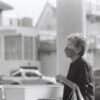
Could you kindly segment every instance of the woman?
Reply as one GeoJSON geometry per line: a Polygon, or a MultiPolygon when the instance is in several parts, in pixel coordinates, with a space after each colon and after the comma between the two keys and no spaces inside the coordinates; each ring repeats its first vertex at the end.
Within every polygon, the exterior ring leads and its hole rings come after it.
{"type": "MultiPolygon", "coordinates": [[[[67,79],[75,83],[79,88],[84,99],[85,100],[94,100],[94,78],[93,71],[91,66],[88,62],[83,59],[83,56],[86,50],[86,42],[85,38],[80,35],[82,33],[77,34],[79,33],[74,34],[76,33],[69,35],[67,38],[66,46],[65,48],[65,52],[66,56],[70,58],[71,60],[71,62],[69,68],[68,75],[66,76],[66,80],[67,79]]],[[[63,100],[71,100],[71,98],[69,96],[71,92],[71,89],[66,85],[64,83],[63,76],[61,75],[57,75],[56,78],[56,80],[64,84],[63,98],[63,100]]]]}

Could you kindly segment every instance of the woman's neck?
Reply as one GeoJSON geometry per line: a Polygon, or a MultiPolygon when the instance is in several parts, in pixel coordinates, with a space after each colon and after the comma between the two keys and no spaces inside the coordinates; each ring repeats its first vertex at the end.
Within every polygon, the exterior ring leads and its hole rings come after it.
{"type": "Polygon", "coordinates": [[[81,56],[78,55],[76,55],[71,58],[72,62],[74,62],[81,56]]]}

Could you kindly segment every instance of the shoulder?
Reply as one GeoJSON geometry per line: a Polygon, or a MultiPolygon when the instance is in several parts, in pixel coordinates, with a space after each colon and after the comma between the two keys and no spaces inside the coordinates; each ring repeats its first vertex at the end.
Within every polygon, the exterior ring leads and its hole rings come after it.
{"type": "Polygon", "coordinates": [[[88,71],[93,69],[92,68],[91,64],[87,61],[85,60],[87,59],[82,58],[80,62],[81,69],[84,69],[88,71]]]}

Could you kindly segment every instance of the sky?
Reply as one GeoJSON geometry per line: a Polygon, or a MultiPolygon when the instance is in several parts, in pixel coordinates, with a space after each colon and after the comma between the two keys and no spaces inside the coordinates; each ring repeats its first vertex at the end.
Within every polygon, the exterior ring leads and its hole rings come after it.
{"type": "Polygon", "coordinates": [[[56,0],[0,0],[1,1],[2,1],[8,4],[13,7],[13,10],[5,11],[3,13],[4,18],[5,17],[9,17],[7,18],[12,17],[16,17],[14,18],[18,17],[17,18],[29,17],[33,19],[33,21],[34,25],[37,21],[45,5],[47,1],[51,3],[52,5],[56,6],[56,0]]]}

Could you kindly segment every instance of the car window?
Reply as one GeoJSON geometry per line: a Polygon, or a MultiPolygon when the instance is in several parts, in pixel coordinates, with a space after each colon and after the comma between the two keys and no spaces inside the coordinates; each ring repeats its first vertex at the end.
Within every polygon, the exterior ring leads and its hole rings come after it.
{"type": "Polygon", "coordinates": [[[21,77],[22,76],[20,71],[19,73],[17,73],[14,75],[12,76],[17,77],[21,77]]]}
{"type": "Polygon", "coordinates": [[[27,77],[39,77],[41,76],[35,73],[27,72],[25,73],[27,77]]]}

